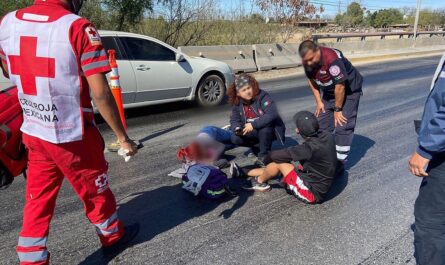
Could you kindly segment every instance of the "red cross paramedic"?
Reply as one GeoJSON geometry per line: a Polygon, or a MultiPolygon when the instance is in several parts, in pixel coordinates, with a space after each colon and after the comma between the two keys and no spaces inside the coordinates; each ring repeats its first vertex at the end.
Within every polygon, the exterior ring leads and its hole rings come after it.
{"type": "Polygon", "coordinates": [[[107,172],[108,166],[103,154],[104,142],[94,122],[94,116],[90,96],[90,92],[99,111],[115,133],[123,148],[128,150],[130,156],[136,154],[136,145],[128,137],[119,118],[119,114],[106,79],[105,74],[111,70],[99,35],[91,23],[77,15],[83,0],[36,0],[34,5],[8,14],[0,20],[0,55],[2,70],[19,89],[19,99],[24,113],[23,140],[28,150],[29,159],[23,225],[18,244],[17,251],[21,264],[49,264],[49,254],[47,247],[49,225],[53,215],[57,196],[64,178],[68,180],[84,204],[85,212],[90,222],[94,224],[105,254],[118,251],[128,244],[138,233],[139,228],[137,224],[125,227],[119,219],[116,210],[116,200],[110,189],[107,172]]]}

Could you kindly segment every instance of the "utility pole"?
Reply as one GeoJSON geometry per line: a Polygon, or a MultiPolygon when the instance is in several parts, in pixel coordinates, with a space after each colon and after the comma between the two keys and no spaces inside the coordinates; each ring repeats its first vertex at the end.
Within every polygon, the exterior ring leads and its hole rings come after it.
{"type": "Polygon", "coordinates": [[[338,3],[338,14],[340,15],[342,13],[341,10],[341,0],[339,0],[338,3]]]}
{"type": "Polygon", "coordinates": [[[415,20],[414,29],[414,40],[418,39],[417,38],[418,30],[418,25],[420,12],[421,4],[421,0],[417,0],[417,7],[415,20]]]}

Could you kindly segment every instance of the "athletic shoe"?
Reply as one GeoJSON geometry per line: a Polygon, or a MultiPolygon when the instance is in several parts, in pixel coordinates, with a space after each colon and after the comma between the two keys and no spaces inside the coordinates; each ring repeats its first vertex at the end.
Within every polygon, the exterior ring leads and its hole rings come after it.
{"type": "Polygon", "coordinates": [[[230,162],[230,166],[229,173],[231,178],[243,178],[244,176],[244,174],[242,170],[234,161],[230,162]]]}
{"type": "Polygon", "coordinates": [[[262,191],[262,192],[271,190],[271,186],[267,183],[259,183],[257,179],[258,179],[258,177],[254,177],[244,185],[242,187],[243,189],[253,191],[262,191]]]}
{"type": "Polygon", "coordinates": [[[259,158],[255,161],[254,165],[261,168],[265,168],[266,166],[264,162],[261,158],[259,158]]]}
{"type": "Polygon", "coordinates": [[[124,235],[119,241],[114,244],[110,246],[104,247],[102,247],[102,251],[104,256],[108,260],[116,256],[124,250],[129,247],[131,242],[135,239],[138,234],[140,229],[140,225],[137,223],[127,226],[125,226],[125,233],[124,235]]]}

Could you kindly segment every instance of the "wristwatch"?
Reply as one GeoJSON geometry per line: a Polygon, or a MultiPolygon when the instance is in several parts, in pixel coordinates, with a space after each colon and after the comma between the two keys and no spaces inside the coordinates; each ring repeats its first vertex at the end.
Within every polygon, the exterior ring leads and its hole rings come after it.
{"type": "Polygon", "coordinates": [[[341,112],[343,110],[342,107],[339,107],[335,106],[333,110],[335,111],[333,112],[341,112]]]}

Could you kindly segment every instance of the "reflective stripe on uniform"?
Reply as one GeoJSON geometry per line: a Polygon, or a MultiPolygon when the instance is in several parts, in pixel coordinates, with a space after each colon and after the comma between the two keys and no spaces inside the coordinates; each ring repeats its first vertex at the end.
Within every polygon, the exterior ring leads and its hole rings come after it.
{"type": "Polygon", "coordinates": [[[336,150],[339,152],[349,152],[351,148],[350,146],[342,146],[336,145],[336,150]]]}
{"type": "Polygon", "coordinates": [[[102,60],[104,61],[95,62],[87,64],[81,67],[84,72],[98,68],[103,67],[109,66],[109,62],[106,60],[102,60]]]}
{"type": "Polygon", "coordinates": [[[46,246],[48,238],[46,237],[23,237],[21,236],[19,237],[18,246],[23,247],[31,247],[46,246]]]}
{"type": "Polygon", "coordinates": [[[110,235],[118,232],[119,231],[119,227],[117,226],[113,228],[110,229],[110,225],[111,226],[118,220],[118,216],[116,211],[115,213],[112,214],[112,216],[103,222],[99,224],[95,224],[97,234],[105,236],[109,236],[110,235]]]}
{"type": "Polygon", "coordinates": [[[110,235],[118,232],[119,231],[119,227],[117,225],[116,227],[110,230],[108,230],[100,229],[96,227],[96,230],[97,234],[105,236],[109,236],[110,235]]]}
{"type": "Polygon", "coordinates": [[[48,251],[46,250],[42,250],[44,251],[26,252],[18,252],[18,255],[21,262],[35,262],[46,261],[48,258],[48,251]]]}
{"type": "Polygon", "coordinates": [[[95,51],[89,52],[82,54],[81,59],[81,61],[84,61],[88,59],[100,57],[105,56],[107,56],[106,52],[103,50],[99,50],[101,51],[95,51]]]}
{"type": "Polygon", "coordinates": [[[96,227],[103,230],[103,229],[107,229],[112,223],[118,219],[118,217],[117,212],[116,212],[112,214],[110,218],[109,218],[103,222],[99,224],[95,224],[96,227]]]}
{"type": "Polygon", "coordinates": [[[340,160],[346,160],[346,159],[348,156],[348,154],[343,154],[337,153],[337,159],[340,160]]]}

